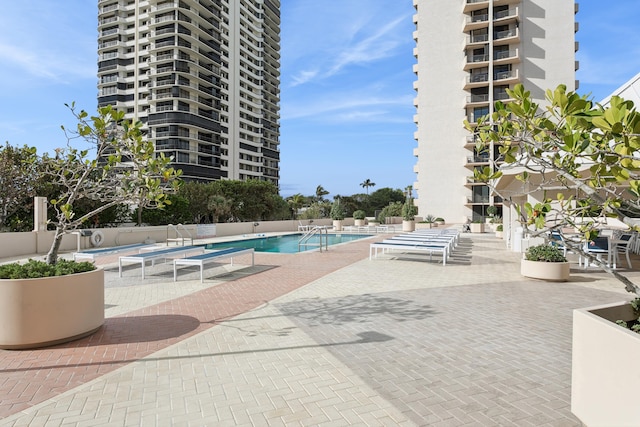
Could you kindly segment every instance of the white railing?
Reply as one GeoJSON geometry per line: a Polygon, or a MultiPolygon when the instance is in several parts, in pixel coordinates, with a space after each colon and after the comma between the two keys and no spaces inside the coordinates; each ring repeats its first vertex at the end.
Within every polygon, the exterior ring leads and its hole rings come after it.
{"type": "Polygon", "coordinates": [[[193,238],[191,234],[187,228],[182,224],[172,225],[174,224],[167,224],[167,237],[166,241],[168,246],[170,242],[180,243],[185,247],[185,242],[189,242],[189,246],[193,244],[193,238]],[[173,230],[177,237],[169,238],[169,230],[173,230]],[[186,236],[182,234],[185,232],[186,236]]]}

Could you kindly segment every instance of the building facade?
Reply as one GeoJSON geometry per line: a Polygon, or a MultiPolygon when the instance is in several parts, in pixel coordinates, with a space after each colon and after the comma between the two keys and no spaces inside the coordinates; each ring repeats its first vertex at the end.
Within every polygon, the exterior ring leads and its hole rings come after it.
{"type": "Polygon", "coordinates": [[[577,4],[570,0],[450,0],[444,1],[412,0],[416,11],[414,16],[416,45],[414,52],[417,62],[414,66],[417,113],[415,117],[417,147],[413,150],[417,160],[414,170],[417,176],[414,188],[417,192],[416,204],[422,217],[429,214],[445,218],[446,222],[455,223],[486,218],[486,209],[493,204],[501,211],[502,200],[490,192],[487,186],[473,181],[473,168],[492,166],[498,147],[484,153],[475,153],[473,137],[463,126],[465,118],[472,122],[492,111],[495,100],[510,101],[506,90],[521,82],[537,102],[544,103],[545,91],[564,83],[569,90],[576,90],[575,72],[578,66],[574,56],[578,47],[575,41],[577,4]]]}
{"type": "Polygon", "coordinates": [[[207,181],[218,179],[256,179],[270,181],[277,185],[279,180],[280,40],[280,0],[99,0],[98,29],[98,106],[111,105],[126,112],[126,118],[144,123],[148,139],[154,141],[156,152],[172,156],[175,168],[183,170],[183,179],[207,181]]]}

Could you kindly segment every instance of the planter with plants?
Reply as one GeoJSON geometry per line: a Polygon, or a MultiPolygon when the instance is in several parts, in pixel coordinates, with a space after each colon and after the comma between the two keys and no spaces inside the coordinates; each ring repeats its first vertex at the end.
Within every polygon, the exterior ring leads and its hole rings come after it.
{"type": "Polygon", "coordinates": [[[492,205],[491,205],[487,207],[486,212],[488,216],[485,220],[488,223],[493,223],[493,219],[497,213],[498,212],[498,208],[496,206],[492,205]]]}
{"type": "Polygon", "coordinates": [[[402,216],[403,220],[402,225],[402,231],[415,231],[415,216],[417,213],[417,208],[413,202],[413,198],[408,198],[406,202],[402,205],[402,216]]]}
{"type": "Polygon", "coordinates": [[[116,111],[110,106],[100,108],[97,116],[91,117],[84,111],[76,112],[73,103],[69,108],[79,122],[75,131],[65,131],[69,143],[79,137],[96,151],[75,149],[70,146],[56,150],[56,156],[43,155],[40,159],[41,167],[40,172],[44,178],[56,184],[57,195],[48,202],[55,213],[49,222],[55,229],[53,242],[46,256],[46,262],[30,260],[24,264],[15,263],[2,266],[0,284],[0,348],[22,349],[40,347],[73,340],[94,332],[104,323],[104,271],[90,263],[61,260],[58,255],[63,236],[79,228],[97,214],[115,205],[136,205],[140,208],[162,207],[170,202],[166,199],[168,191],[178,183],[179,172],[169,167],[170,159],[155,155],[153,143],[143,139],[142,123],[130,123],[124,119],[124,112],[116,111]],[[94,209],[79,215],[74,206],[82,200],[94,201],[94,209]],[[95,159],[88,158],[90,152],[95,155],[95,159]]]}
{"type": "Polygon", "coordinates": [[[495,230],[496,237],[502,239],[503,237],[503,224],[498,224],[496,227],[496,232],[495,230]]]}
{"type": "Polygon", "coordinates": [[[356,226],[363,226],[365,225],[366,213],[364,210],[357,210],[353,212],[354,224],[356,226]]]}
{"type": "Polygon", "coordinates": [[[41,261],[31,260],[24,264],[8,264],[0,266],[0,349],[20,349],[42,347],[80,338],[95,332],[104,322],[104,271],[90,263],[59,260],[54,266],[41,261]]]}
{"type": "Polygon", "coordinates": [[[435,222],[439,225],[445,225],[445,221],[444,218],[440,217],[436,217],[435,220],[435,222]]]}
{"type": "Polygon", "coordinates": [[[640,300],[636,299],[630,302],[621,302],[574,310],[573,315],[572,368],[572,382],[571,411],[588,426],[640,426],[640,412],[637,405],[637,384],[636,379],[640,377],[640,366],[637,362],[640,354],[640,331],[638,319],[640,315],[640,300]]]}
{"type": "Polygon", "coordinates": [[[418,229],[430,229],[437,226],[436,218],[432,215],[426,215],[423,220],[415,224],[415,228],[418,229]]]}
{"type": "Polygon", "coordinates": [[[334,201],[331,208],[330,216],[333,221],[333,227],[335,231],[341,231],[344,218],[345,218],[345,213],[339,198],[337,197],[334,201]]]}
{"type": "Polygon", "coordinates": [[[547,244],[542,244],[527,248],[523,259],[521,262],[521,274],[526,277],[550,281],[568,281],[570,274],[570,264],[566,259],[563,254],[557,247],[547,244]]]}
{"type": "Polygon", "coordinates": [[[469,224],[471,233],[484,233],[485,229],[485,222],[481,220],[476,220],[469,224]]]}

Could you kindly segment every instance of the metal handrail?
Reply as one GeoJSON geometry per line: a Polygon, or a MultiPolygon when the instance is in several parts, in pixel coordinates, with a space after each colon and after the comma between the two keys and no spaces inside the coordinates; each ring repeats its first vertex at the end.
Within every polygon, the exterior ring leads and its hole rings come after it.
{"type": "Polygon", "coordinates": [[[323,248],[323,231],[324,233],[324,244],[325,250],[328,250],[328,231],[327,227],[323,226],[315,226],[310,229],[299,239],[298,244],[298,251],[300,252],[302,246],[318,246],[321,253],[323,248]],[[317,234],[319,238],[318,243],[309,243],[310,239],[317,234]]]}
{"type": "Polygon", "coordinates": [[[183,247],[185,245],[185,241],[189,241],[190,246],[193,244],[193,238],[191,234],[188,230],[183,224],[180,223],[176,225],[170,224],[167,225],[167,245],[169,245],[169,242],[175,241],[176,242],[181,242],[183,247]],[[180,236],[176,238],[169,238],[169,229],[173,229],[177,236],[180,236]],[[184,237],[180,230],[180,229],[188,235],[188,237],[184,237]]]}

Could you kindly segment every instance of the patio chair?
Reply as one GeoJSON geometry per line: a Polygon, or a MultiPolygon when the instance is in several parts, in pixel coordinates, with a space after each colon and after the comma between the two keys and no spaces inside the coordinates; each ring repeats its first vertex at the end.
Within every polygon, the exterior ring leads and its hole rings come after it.
{"type": "MultiPolygon", "coordinates": [[[[602,255],[605,254],[607,255],[607,261],[606,265],[610,267],[612,259],[612,254],[610,250],[609,239],[608,237],[597,237],[590,241],[584,243],[584,252],[591,254],[595,254],[598,261],[602,261],[602,255]]],[[[586,258],[583,265],[584,269],[590,265],[589,258],[586,258]]]]}
{"type": "Polygon", "coordinates": [[[630,257],[630,253],[633,247],[634,241],[637,236],[633,233],[622,233],[616,240],[612,240],[611,242],[613,257],[613,267],[616,268],[616,265],[619,260],[619,255],[624,253],[626,258],[627,264],[630,269],[632,268],[630,257]]]}

